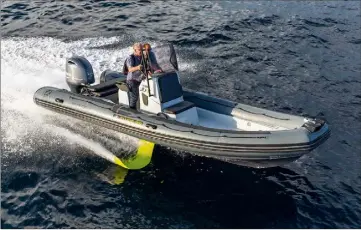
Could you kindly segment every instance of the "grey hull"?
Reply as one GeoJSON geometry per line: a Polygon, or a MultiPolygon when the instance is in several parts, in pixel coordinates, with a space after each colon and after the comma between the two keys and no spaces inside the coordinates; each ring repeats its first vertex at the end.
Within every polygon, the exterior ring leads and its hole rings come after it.
{"type": "Polygon", "coordinates": [[[50,110],[99,125],[125,134],[166,146],[200,155],[214,158],[240,165],[255,167],[272,167],[288,163],[311,151],[325,141],[330,135],[329,126],[322,120],[314,130],[309,126],[303,117],[288,115],[216,98],[196,92],[184,91],[184,100],[192,102],[199,108],[211,110],[218,113],[238,117],[252,121],[253,120],[287,128],[286,130],[266,131],[252,131],[226,130],[190,125],[167,119],[156,115],[130,110],[128,107],[106,101],[99,98],[91,97],[69,92],[69,91],[52,87],[42,87],[34,95],[34,102],[38,105],[50,110]]]}

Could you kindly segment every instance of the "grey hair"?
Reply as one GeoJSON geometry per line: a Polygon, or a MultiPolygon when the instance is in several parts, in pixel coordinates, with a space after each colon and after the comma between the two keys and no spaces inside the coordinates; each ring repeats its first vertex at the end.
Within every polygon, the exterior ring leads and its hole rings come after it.
{"type": "Polygon", "coordinates": [[[136,47],[141,47],[142,45],[142,44],[138,42],[133,44],[133,48],[136,47]]]}

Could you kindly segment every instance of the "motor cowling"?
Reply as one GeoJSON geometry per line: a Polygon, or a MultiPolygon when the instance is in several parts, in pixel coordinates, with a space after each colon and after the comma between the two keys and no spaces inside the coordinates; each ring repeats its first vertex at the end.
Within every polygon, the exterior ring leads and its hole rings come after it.
{"type": "Polygon", "coordinates": [[[66,81],[69,87],[71,92],[78,93],[82,92],[81,91],[82,87],[89,85],[95,82],[94,74],[92,66],[89,61],[85,58],[80,56],[75,56],[70,58],[66,59],[66,81]]]}

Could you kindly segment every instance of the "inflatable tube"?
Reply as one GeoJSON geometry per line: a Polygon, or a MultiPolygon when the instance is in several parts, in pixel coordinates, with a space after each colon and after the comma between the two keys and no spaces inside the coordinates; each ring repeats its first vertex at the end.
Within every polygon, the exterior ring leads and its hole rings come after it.
{"type": "Polygon", "coordinates": [[[184,91],[184,99],[195,104],[200,113],[209,111],[245,120],[253,126],[253,122],[267,126],[268,130],[255,131],[220,129],[188,124],[169,119],[165,116],[159,116],[130,109],[126,106],[98,98],[72,93],[66,90],[52,87],[42,87],[34,95],[34,102],[38,105],[56,112],[92,123],[148,141],[197,154],[210,157],[237,164],[254,167],[270,167],[284,164],[292,161],[311,151],[322,143],[330,136],[329,126],[323,120],[308,120],[302,117],[271,111],[220,99],[199,93],[184,91]]]}

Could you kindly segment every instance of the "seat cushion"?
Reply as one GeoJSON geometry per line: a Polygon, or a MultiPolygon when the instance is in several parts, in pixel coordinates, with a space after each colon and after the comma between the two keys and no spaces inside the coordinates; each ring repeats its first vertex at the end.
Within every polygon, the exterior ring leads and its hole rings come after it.
{"type": "Polygon", "coordinates": [[[191,102],[187,101],[183,101],[181,102],[171,106],[164,109],[164,112],[170,114],[177,114],[187,110],[191,108],[195,107],[195,104],[191,102]]]}
{"type": "Polygon", "coordinates": [[[122,83],[117,83],[116,86],[122,91],[129,92],[129,90],[128,85],[124,82],[122,83]]]}
{"type": "Polygon", "coordinates": [[[168,73],[164,73],[161,75],[155,76],[153,76],[158,78],[159,92],[159,98],[161,103],[165,103],[173,100],[182,96],[183,92],[182,87],[179,82],[178,76],[176,72],[170,72],[168,73]]]}
{"type": "Polygon", "coordinates": [[[100,92],[108,89],[111,88],[115,87],[115,84],[124,82],[126,81],[122,78],[116,78],[112,80],[110,80],[106,82],[91,86],[87,87],[90,91],[95,92],[100,92]]]}

